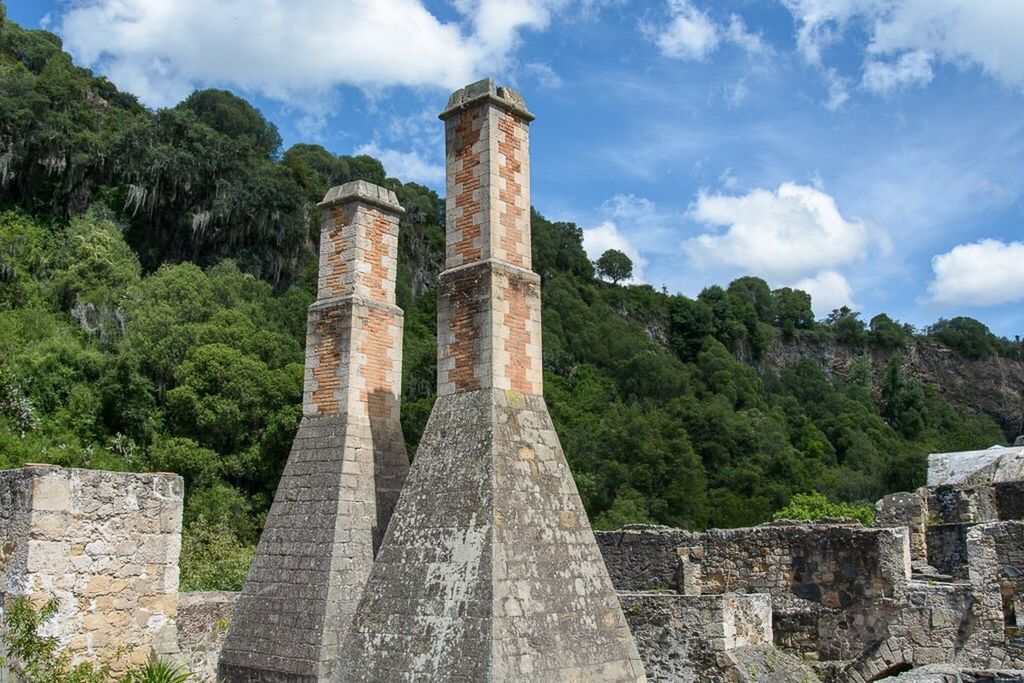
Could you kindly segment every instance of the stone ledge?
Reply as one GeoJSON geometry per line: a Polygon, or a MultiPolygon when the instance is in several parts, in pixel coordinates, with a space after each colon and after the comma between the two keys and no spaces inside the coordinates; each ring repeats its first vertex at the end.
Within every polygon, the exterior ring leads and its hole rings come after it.
{"type": "Polygon", "coordinates": [[[486,78],[466,86],[454,92],[451,96],[444,110],[439,116],[442,121],[446,120],[455,114],[485,103],[490,103],[524,119],[528,122],[532,121],[536,118],[527,108],[524,100],[518,92],[505,86],[496,86],[493,79],[486,78]]]}
{"type": "Polygon", "coordinates": [[[508,274],[539,285],[542,279],[536,272],[528,268],[515,265],[502,259],[486,258],[446,269],[439,274],[438,281],[474,269],[493,271],[503,271],[508,274]]]}
{"type": "Polygon", "coordinates": [[[355,201],[361,201],[400,215],[405,213],[405,209],[399,204],[396,194],[388,189],[366,181],[358,180],[330,188],[322,201],[317,204],[321,207],[328,207],[333,205],[355,201]]]}

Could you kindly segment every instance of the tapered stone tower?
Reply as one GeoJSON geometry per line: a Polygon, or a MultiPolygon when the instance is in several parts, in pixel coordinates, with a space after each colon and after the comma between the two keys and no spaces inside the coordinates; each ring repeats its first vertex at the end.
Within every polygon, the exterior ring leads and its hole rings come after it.
{"type": "Polygon", "coordinates": [[[321,683],[331,680],[338,654],[409,467],[399,419],[403,312],[394,304],[399,214],[404,213],[393,192],[359,180],[330,190],[323,202],[318,296],[308,312],[303,417],[220,656],[219,677],[229,683],[321,683]]]}
{"type": "Polygon", "coordinates": [[[345,644],[336,682],[483,681],[630,682],[646,680],[643,669],[542,397],[540,278],[531,271],[528,128],[532,117],[519,95],[486,79],[455,92],[441,116],[446,126],[447,184],[447,258],[438,293],[438,397],[345,644]]]}

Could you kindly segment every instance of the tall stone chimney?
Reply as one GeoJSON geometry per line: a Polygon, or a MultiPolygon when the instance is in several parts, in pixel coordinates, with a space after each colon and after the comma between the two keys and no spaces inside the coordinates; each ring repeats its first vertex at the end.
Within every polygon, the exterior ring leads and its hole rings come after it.
{"type": "Polygon", "coordinates": [[[318,294],[308,313],[302,420],[221,653],[218,674],[227,683],[324,683],[331,680],[342,642],[370,571],[374,555],[390,519],[409,466],[400,424],[399,405],[402,354],[403,313],[395,304],[399,216],[404,213],[393,192],[361,180],[330,189],[323,202],[318,294]]]}
{"type": "Polygon", "coordinates": [[[549,681],[634,682],[647,680],[542,396],[540,279],[531,269],[528,131],[533,118],[519,94],[485,79],[455,92],[441,116],[446,128],[447,182],[447,256],[438,294],[438,397],[345,644],[337,681],[549,681]]]}

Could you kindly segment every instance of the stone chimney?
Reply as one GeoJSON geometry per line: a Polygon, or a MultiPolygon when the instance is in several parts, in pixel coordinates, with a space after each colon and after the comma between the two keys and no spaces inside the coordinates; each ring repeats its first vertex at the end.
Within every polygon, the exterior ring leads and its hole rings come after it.
{"type": "Polygon", "coordinates": [[[447,182],[446,235],[446,271],[440,276],[438,302],[438,395],[486,388],[510,390],[523,394],[542,395],[540,278],[532,272],[529,179],[529,123],[534,119],[517,93],[485,79],[454,93],[441,117],[445,121],[447,182]]]}
{"type": "Polygon", "coordinates": [[[447,184],[447,257],[438,292],[438,396],[343,649],[338,681],[380,682],[445,681],[578,681],[635,683],[647,679],[542,397],[540,280],[531,269],[528,132],[533,117],[518,94],[486,79],[455,92],[441,116],[446,128],[447,184]]]}
{"type": "Polygon", "coordinates": [[[323,201],[318,294],[308,313],[302,419],[220,657],[219,676],[228,683],[329,682],[337,663],[341,640],[349,625],[408,469],[399,411],[402,353],[403,313],[395,304],[399,218],[404,211],[391,191],[360,180],[330,189],[323,201]]]}

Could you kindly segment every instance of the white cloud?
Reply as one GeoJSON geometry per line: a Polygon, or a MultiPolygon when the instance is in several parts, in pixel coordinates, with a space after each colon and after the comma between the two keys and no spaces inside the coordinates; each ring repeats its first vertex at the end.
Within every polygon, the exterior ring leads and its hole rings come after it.
{"type": "Polygon", "coordinates": [[[789,279],[848,263],[863,257],[873,242],[881,238],[864,221],[842,217],[832,196],[814,187],[788,182],[783,184],[774,192],[760,188],[740,196],[700,194],[690,210],[690,218],[713,227],[726,227],[725,233],[705,233],[684,242],[684,250],[692,263],[702,266],[729,266],[771,279],[789,279]]]}
{"type": "Polygon", "coordinates": [[[703,60],[718,47],[720,41],[719,28],[705,13],[701,11],[688,0],[668,0],[671,19],[667,26],[659,30],[649,29],[661,53],[666,56],[680,59],[703,60]]]}
{"type": "Polygon", "coordinates": [[[827,316],[832,310],[845,306],[855,310],[861,307],[853,301],[853,289],[845,277],[837,271],[821,271],[812,277],[803,278],[790,286],[794,288],[804,290],[812,296],[812,307],[817,317],[822,318],[827,316]]]}
{"type": "Polygon", "coordinates": [[[905,86],[914,85],[925,85],[931,81],[934,75],[931,65],[932,55],[928,52],[913,50],[902,54],[893,61],[884,61],[872,58],[865,65],[862,81],[862,86],[866,89],[881,94],[890,93],[905,86]]]}
{"type": "Polygon", "coordinates": [[[405,182],[411,181],[438,187],[443,184],[445,172],[443,166],[429,162],[416,151],[403,152],[398,150],[387,148],[382,148],[375,143],[367,143],[356,149],[355,154],[365,154],[373,157],[381,161],[388,176],[397,178],[405,182]]]}
{"type": "Polygon", "coordinates": [[[536,62],[529,62],[522,67],[525,74],[533,79],[543,88],[550,90],[556,90],[562,87],[562,79],[550,66],[544,63],[536,62]]]}
{"type": "Polygon", "coordinates": [[[848,90],[848,79],[844,78],[833,68],[826,70],[826,79],[828,87],[829,98],[824,102],[824,106],[831,111],[837,111],[850,97],[848,90]]]}
{"type": "Polygon", "coordinates": [[[695,5],[692,0],[667,0],[669,15],[667,25],[643,24],[642,29],[653,41],[664,56],[686,60],[703,61],[724,42],[735,44],[750,54],[771,54],[771,49],[759,34],[749,32],[742,18],[737,15],[731,15],[728,25],[717,23],[695,5]]]}
{"type": "Polygon", "coordinates": [[[1024,242],[1009,242],[987,239],[974,243],[958,245],[948,252],[932,258],[932,267],[934,278],[928,288],[933,300],[938,303],[961,305],[993,305],[1024,300],[1024,242]]]}
{"type": "Polygon", "coordinates": [[[454,88],[472,81],[482,73],[503,68],[524,29],[543,29],[567,0],[458,0],[456,22],[437,19],[420,0],[99,0],[78,0],[66,8],[57,25],[66,47],[81,63],[99,69],[122,88],[133,91],[152,107],[175,104],[195,86],[227,85],[283,101],[299,109],[317,108],[324,94],[340,84],[366,88],[401,86],[454,88]]]}
{"type": "Polygon", "coordinates": [[[621,251],[630,257],[633,263],[633,276],[630,282],[639,283],[644,281],[644,272],[647,262],[627,238],[620,233],[615,222],[611,221],[605,221],[593,228],[583,230],[583,246],[590,260],[597,260],[607,249],[615,249],[621,251]]]}
{"type": "Polygon", "coordinates": [[[936,61],[960,66],[976,66],[1008,86],[1018,88],[1024,86],[1024,3],[1019,0],[782,0],[797,21],[797,41],[800,52],[809,63],[821,64],[824,49],[841,39],[851,24],[863,26],[868,36],[865,58],[864,88],[885,93],[901,85],[925,85],[932,79],[932,63],[936,61]]]}
{"type": "Polygon", "coordinates": [[[764,40],[762,36],[748,31],[742,17],[734,14],[730,18],[729,26],[725,30],[725,34],[729,41],[741,47],[747,52],[751,54],[768,54],[772,52],[771,48],[764,40]]]}

